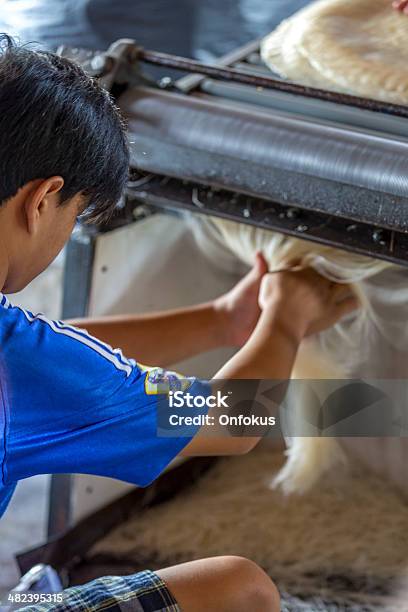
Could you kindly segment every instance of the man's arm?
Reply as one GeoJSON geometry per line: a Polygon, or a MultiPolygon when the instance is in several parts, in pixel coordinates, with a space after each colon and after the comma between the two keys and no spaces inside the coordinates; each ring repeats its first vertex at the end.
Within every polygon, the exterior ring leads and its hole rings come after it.
{"type": "MultiPolygon", "coordinates": [[[[306,336],[323,330],[331,326],[343,316],[357,307],[357,299],[351,295],[349,286],[334,284],[309,269],[299,272],[286,272],[266,275],[263,280],[260,295],[260,302],[262,313],[255,329],[245,346],[232,357],[216,375],[215,379],[227,380],[232,379],[289,380],[300,343],[306,336]]],[[[259,438],[229,437],[225,436],[215,437],[208,436],[212,426],[203,426],[200,432],[182,452],[184,456],[197,455],[218,455],[241,454],[249,451],[259,442],[259,438]]]]}
{"type": "Polygon", "coordinates": [[[262,255],[258,254],[253,268],[233,289],[226,294],[210,302],[187,308],[149,315],[124,315],[76,320],[69,323],[86,329],[91,335],[115,347],[120,347],[125,355],[132,357],[145,364],[166,367],[198,354],[223,346],[242,346],[252,333],[261,312],[258,303],[258,295],[261,281],[268,268],[262,255]]]}

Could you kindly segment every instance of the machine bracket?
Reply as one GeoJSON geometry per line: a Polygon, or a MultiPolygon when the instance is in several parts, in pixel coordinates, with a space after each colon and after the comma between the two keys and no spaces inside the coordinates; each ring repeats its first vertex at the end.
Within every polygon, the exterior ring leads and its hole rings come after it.
{"type": "Polygon", "coordinates": [[[234,192],[163,176],[151,175],[147,180],[136,186],[128,186],[128,197],[134,201],[155,207],[173,210],[186,210],[197,213],[221,217],[230,220],[248,224],[337,248],[388,261],[403,266],[408,266],[408,233],[385,229],[377,226],[323,213],[283,204],[234,192]]]}

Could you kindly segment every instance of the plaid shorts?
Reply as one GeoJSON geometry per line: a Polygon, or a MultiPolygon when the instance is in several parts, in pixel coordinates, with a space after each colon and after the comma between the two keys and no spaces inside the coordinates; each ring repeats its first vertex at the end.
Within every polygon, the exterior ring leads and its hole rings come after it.
{"type": "Polygon", "coordinates": [[[81,586],[73,587],[64,591],[63,603],[51,603],[26,606],[19,608],[19,612],[66,612],[70,611],[81,612],[181,612],[180,608],[164,582],[158,575],[151,571],[147,570],[130,576],[116,577],[103,577],[81,586]]]}

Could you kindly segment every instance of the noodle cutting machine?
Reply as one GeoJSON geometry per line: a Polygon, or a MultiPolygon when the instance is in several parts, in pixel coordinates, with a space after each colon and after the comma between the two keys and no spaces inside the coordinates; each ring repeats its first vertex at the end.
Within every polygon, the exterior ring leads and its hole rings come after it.
{"type": "MultiPolygon", "coordinates": [[[[66,48],[59,49],[61,54],[76,60],[111,92],[127,121],[131,156],[131,171],[126,194],[114,217],[101,228],[81,228],[73,235],[66,254],[62,318],[118,312],[119,297],[107,298],[109,279],[117,292],[121,273],[123,285],[128,292],[130,275],[136,288],[133,302],[122,300],[121,307],[135,312],[175,306],[207,298],[203,291],[224,292],[221,272],[198,267],[191,253],[192,245],[181,232],[177,234],[183,244],[175,257],[174,238],[180,224],[160,225],[161,210],[218,216],[408,266],[408,107],[305,87],[279,78],[262,63],[259,40],[230,53],[212,65],[143,49],[130,39],[116,41],[105,53],[66,48]],[[110,240],[116,229],[137,226],[157,217],[158,223],[110,240]],[[162,249],[165,239],[170,244],[168,253],[162,249]],[[184,274],[171,276],[179,265],[184,274]],[[130,249],[137,244],[139,249],[135,257],[130,249]],[[164,70],[164,76],[157,78],[157,69],[164,70]],[[187,74],[175,79],[178,70],[187,74]]],[[[111,499],[120,492],[112,481],[108,488],[90,480],[69,475],[55,475],[50,489],[49,536],[63,532],[72,521],[72,498],[92,500],[81,503],[80,516],[88,514],[103,499],[111,499]]],[[[194,374],[206,376],[195,365],[194,374]]]]}
{"type": "MultiPolygon", "coordinates": [[[[280,79],[262,63],[258,40],[225,56],[217,64],[209,65],[171,55],[144,50],[131,40],[122,40],[113,44],[107,52],[79,58],[87,70],[100,78],[116,98],[128,124],[132,170],[127,196],[131,207],[140,203],[159,208],[181,209],[228,218],[405,265],[408,261],[408,111],[407,107],[306,87],[280,79]],[[146,76],[145,67],[151,64],[191,73],[177,80],[164,77],[157,82],[146,76]]],[[[66,54],[72,55],[72,50],[61,50],[66,54]]]]}

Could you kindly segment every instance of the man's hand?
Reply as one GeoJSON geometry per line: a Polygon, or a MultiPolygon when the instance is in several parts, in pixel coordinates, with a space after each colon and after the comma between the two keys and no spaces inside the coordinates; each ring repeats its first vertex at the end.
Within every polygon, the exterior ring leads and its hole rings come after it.
{"type": "Polygon", "coordinates": [[[335,324],[338,320],[358,307],[358,300],[352,293],[349,285],[331,282],[310,268],[295,268],[286,271],[267,274],[262,278],[259,297],[259,305],[262,310],[274,310],[281,326],[298,340],[305,336],[321,331],[335,324]]]}
{"type": "Polygon", "coordinates": [[[223,320],[222,330],[225,335],[224,341],[226,345],[240,347],[247,341],[254,329],[258,321],[261,311],[259,304],[258,297],[262,279],[268,270],[266,261],[261,253],[257,253],[255,262],[252,269],[232,290],[215,300],[215,308],[223,320]]]}
{"type": "MultiPolygon", "coordinates": [[[[261,311],[255,329],[246,343],[215,375],[213,383],[216,389],[216,379],[222,380],[223,384],[232,379],[278,380],[282,382],[289,380],[300,343],[306,335],[320,331],[332,325],[344,315],[355,309],[358,304],[347,285],[340,285],[329,281],[309,268],[264,274],[264,261],[259,259],[259,266],[247,278],[248,286],[260,286],[259,297],[259,307],[261,311]]],[[[214,435],[213,426],[204,425],[197,436],[185,449],[182,455],[216,455],[245,453],[252,449],[260,440],[256,437],[226,437],[221,432],[215,437],[206,435],[211,431],[214,435]]]]}
{"type": "Polygon", "coordinates": [[[394,0],[392,3],[393,8],[394,8],[399,11],[408,14],[408,0],[394,0]]]}
{"type": "Polygon", "coordinates": [[[266,261],[259,252],[252,270],[228,293],[215,300],[215,307],[222,321],[223,344],[240,347],[244,345],[256,327],[262,310],[271,306],[278,312],[283,325],[290,327],[294,334],[310,335],[333,325],[337,320],[357,307],[357,300],[352,294],[348,285],[332,283],[311,269],[298,269],[268,274],[266,261]]]}

